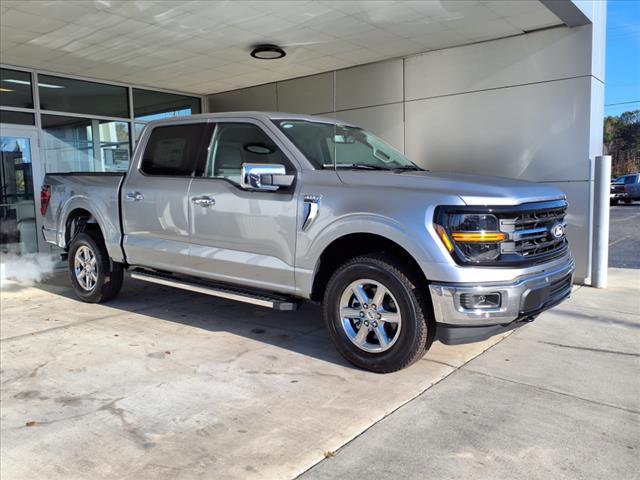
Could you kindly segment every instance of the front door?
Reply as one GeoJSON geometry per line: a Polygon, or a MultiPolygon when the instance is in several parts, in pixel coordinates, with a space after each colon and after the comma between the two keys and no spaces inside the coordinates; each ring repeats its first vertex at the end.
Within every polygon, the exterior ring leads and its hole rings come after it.
{"type": "Polygon", "coordinates": [[[291,292],[294,288],[294,262],[296,231],[296,196],[294,187],[272,192],[242,190],[239,185],[242,163],[265,163],[285,165],[287,173],[295,173],[294,167],[276,144],[258,125],[247,123],[218,123],[204,171],[193,179],[189,190],[191,225],[191,265],[196,275],[241,285],[281,292],[291,292]]]}
{"type": "Polygon", "coordinates": [[[0,250],[4,253],[12,253],[21,255],[47,251],[45,243],[39,232],[41,227],[41,218],[39,212],[39,198],[43,177],[43,170],[39,160],[39,154],[37,132],[35,128],[13,127],[2,125],[0,129],[0,152],[1,158],[0,171],[0,250]]]}

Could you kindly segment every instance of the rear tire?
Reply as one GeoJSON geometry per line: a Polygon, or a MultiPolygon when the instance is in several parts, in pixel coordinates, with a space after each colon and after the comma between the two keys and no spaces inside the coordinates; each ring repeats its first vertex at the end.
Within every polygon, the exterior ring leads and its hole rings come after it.
{"type": "Polygon", "coordinates": [[[69,250],[68,259],[69,274],[73,288],[80,300],[90,303],[101,303],[113,299],[120,291],[123,281],[123,267],[121,263],[112,262],[109,257],[103,241],[99,234],[90,231],[79,233],[74,239],[69,250]]]}
{"type": "Polygon", "coordinates": [[[615,206],[618,205],[619,201],[617,198],[612,198],[614,199],[610,199],[610,204],[611,206],[615,206]]]}
{"type": "Polygon", "coordinates": [[[331,337],[338,351],[346,360],[363,369],[378,373],[386,373],[403,369],[420,359],[432,344],[435,334],[435,323],[424,283],[412,278],[410,269],[402,267],[391,257],[384,255],[366,255],[351,259],[338,268],[327,284],[323,302],[323,316],[331,337]]]}

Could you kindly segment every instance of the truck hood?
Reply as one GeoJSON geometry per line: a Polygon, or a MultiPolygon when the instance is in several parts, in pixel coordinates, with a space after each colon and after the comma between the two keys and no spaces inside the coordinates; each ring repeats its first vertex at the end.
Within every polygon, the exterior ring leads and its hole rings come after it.
{"type": "Polygon", "coordinates": [[[432,193],[441,193],[445,195],[457,195],[467,205],[504,205],[509,206],[525,203],[566,198],[564,193],[556,187],[546,184],[512,179],[501,177],[496,177],[422,171],[408,171],[397,173],[383,171],[339,170],[338,175],[344,183],[357,186],[385,187],[418,190],[426,190],[432,193]]]}

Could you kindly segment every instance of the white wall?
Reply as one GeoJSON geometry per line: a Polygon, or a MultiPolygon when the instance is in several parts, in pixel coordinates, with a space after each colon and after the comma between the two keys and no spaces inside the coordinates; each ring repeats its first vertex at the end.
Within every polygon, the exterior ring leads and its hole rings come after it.
{"type": "MultiPolygon", "coordinates": [[[[379,135],[420,165],[433,170],[504,176],[554,184],[565,192],[570,203],[568,233],[577,263],[577,280],[583,282],[588,279],[590,270],[592,165],[594,157],[602,152],[602,116],[604,87],[601,68],[603,51],[602,24],[571,28],[562,27],[481,43],[430,52],[405,58],[370,64],[298,79],[208,96],[209,111],[263,109],[326,115],[359,124],[379,135]]],[[[601,7],[600,18],[605,14],[601,7]]]]}

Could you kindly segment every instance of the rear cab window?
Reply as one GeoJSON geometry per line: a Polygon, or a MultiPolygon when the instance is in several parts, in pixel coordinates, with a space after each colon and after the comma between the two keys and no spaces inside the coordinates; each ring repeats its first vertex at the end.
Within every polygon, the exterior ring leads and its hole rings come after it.
{"type": "Polygon", "coordinates": [[[206,123],[196,123],[194,124],[186,124],[154,127],[150,135],[144,151],[140,169],[145,175],[164,176],[191,176],[196,173],[197,166],[202,164],[206,154],[214,125],[206,123]]]}

